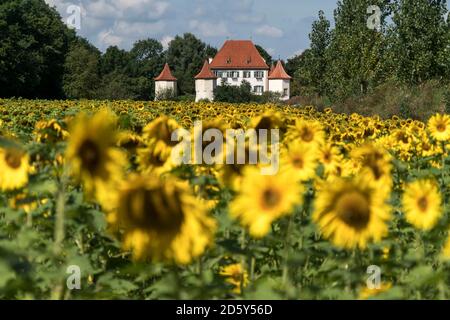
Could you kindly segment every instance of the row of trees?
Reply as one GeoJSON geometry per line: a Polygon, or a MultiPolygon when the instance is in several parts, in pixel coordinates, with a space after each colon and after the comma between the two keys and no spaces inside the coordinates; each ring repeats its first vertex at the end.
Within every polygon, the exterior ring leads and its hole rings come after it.
{"type": "Polygon", "coordinates": [[[448,14],[445,0],[343,0],[337,2],[337,8],[334,13],[334,30],[322,11],[319,16],[313,24],[310,36],[311,46],[299,56],[289,60],[287,64],[288,71],[294,74],[293,92],[298,94],[300,86],[303,94],[326,96],[336,101],[352,96],[365,94],[384,83],[416,85],[435,78],[444,83],[450,79],[450,22],[446,19],[448,14]],[[372,5],[377,5],[380,9],[380,23],[377,29],[369,28],[367,23],[371,16],[366,10],[372,5]]]}
{"type": "MultiPolygon", "coordinates": [[[[174,39],[165,51],[159,41],[152,39],[141,40],[135,43],[129,52],[112,45],[103,53],[86,40],[79,37],[63,23],[60,16],[55,9],[48,6],[44,0],[5,0],[0,3],[0,97],[56,98],[124,99],[152,100],[154,96],[154,78],[159,74],[165,62],[169,63],[175,76],[178,80],[178,92],[183,95],[195,94],[194,76],[198,73],[207,57],[213,57],[218,50],[206,44],[191,34],[187,33],[174,39]]],[[[272,58],[264,49],[258,46],[259,50],[270,64],[272,58]]]]}
{"type": "Polygon", "coordinates": [[[215,54],[216,49],[208,46],[191,34],[185,34],[181,37],[177,36],[170,44],[166,51],[158,40],[151,39],[141,40],[135,43],[130,51],[126,51],[114,46],[109,47],[103,54],[96,48],[83,39],[78,39],[71,46],[66,58],[64,66],[63,89],[64,93],[68,98],[127,99],[150,100],[154,98],[154,83],[153,78],[157,76],[162,69],[165,62],[169,62],[173,70],[174,76],[178,78],[179,92],[183,94],[189,94],[194,92],[194,77],[203,64],[205,58],[215,54]]]}

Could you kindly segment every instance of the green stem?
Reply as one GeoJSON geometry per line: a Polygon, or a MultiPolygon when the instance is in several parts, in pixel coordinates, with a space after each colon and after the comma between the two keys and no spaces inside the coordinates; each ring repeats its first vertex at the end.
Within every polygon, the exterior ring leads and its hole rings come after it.
{"type": "Polygon", "coordinates": [[[289,269],[289,247],[288,247],[292,224],[294,215],[292,214],[289,219],[289,221],[286,229],[286,233],[284,247],[284,263],[283,268],[282,279],[283,287],[286,287],[288,281],[289,269]]]}
{"type": "Polygon", "coordinates": [[[64,173],[62,177],[61,176],[60,187],[57,197],[56,210],[56,216],[54,234],[54,250],[55,254],[59,254],[61,250],[61,246],[65,236],[64,219],[65,221],[65,198],[66,176],[64,173]]]}

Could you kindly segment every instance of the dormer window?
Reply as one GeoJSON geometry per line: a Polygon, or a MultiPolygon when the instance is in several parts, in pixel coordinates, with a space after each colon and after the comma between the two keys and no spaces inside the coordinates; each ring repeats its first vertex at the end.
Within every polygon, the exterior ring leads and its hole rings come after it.
{"type": "Polygon", "coordinates": [[[231,57],[228,57],[226,61],[227,64],[231,64],[231,57]]]}

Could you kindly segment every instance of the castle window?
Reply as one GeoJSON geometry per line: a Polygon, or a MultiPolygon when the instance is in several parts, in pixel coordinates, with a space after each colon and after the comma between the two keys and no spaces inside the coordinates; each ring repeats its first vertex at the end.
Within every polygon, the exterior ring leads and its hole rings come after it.
{"type": "Polygon", "coordinates": [[[254,77],[258,79],[260,79],[264,77],[264,71],[255,71],[254,73],[254,77]]]}
{"type": "Polygon", "coordinates": [[[288,95],[288,89],[286,88],[284,88],[283,95],[283,97],[287,97],[288,95]]]}
{"type": "Polygon", "coordinates": [[[236,78],[234,79],[239,78],[239,71],[232,71],[231,74],[231,78],[236,78]]]}
{"type": "Polygon", "coordinates": [[[243,74],[243,78],[250,78],[251,76],[251,72],[249,71],[244,71],[243,74]]]}
{"type": "Polygon", "coordinates": [[[264,87],[262,86],[254,86],[253,90],[255,94],[256,93],[263,93],[264,89],[264,87]]]}

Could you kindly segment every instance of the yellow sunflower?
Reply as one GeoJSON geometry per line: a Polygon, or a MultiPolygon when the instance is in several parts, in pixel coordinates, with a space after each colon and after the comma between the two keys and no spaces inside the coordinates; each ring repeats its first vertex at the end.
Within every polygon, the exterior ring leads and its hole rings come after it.
{"type": "Polygon", "coordinates": [[[364,249],[368,242],[372,241],[376,242],[386,235],[388,229],[386,221],[390,218],[390,209],[386,202],[385,198],[370,184],[366,180],[359,177],[355,177],[351,179],[337,178],[323,186],[318,192],[315,204],[315,210],[313,214],[313,219],[318,225],[324,237],[331,240],[336,246],[351,249],[357,247],[364,249]]]}
{"type": "Polygon", "coordinates": [[[288,148],[283,150],[281,157],[281,170],[285,171],[292,179],[299,182],[302,181],[306,181],[314,178],[316,172],[317,162],[317,150],[312,148],[309,146],[302,143],[294,142],[288,146],[288,148]]]}
{"type": "Polygon", "coordinates": [[[123,237],[123,245],[125,250],[132,250],[134,260],[172,261],[181,264],[188,264],[193,259],[201,255],[212,242],[216,227],[216,221],[207,214],[207,203],[195,197],[187,183],[181,182],[173,178],[164,180],[154,175],[146,175],[142,176],[132,175],[119,189],[117,209],[109,215],[108,219],[113,230],[121,230],[123,237]]]}
{"type": "Polygon", "coordinates": [[[440,141],[448,141],[450,138],[450,116],[446,115],[438,114],[436,114],[429,119],[427,127],[430,132],[431,135],[435,140],[440,141]]]}
{"type": "Polygon", "coordinates": [[[26,153],[19,149],[15,147],[8,147],[6,148],[0,148],[0,190],[4,191],[8,191],[21,188],[25,186],[28,182],[28,175],[31,169],[29,162],[29,157],[26,153]]]}
{"type": "Polygon", "coordinates": [[[256,238],[260,238],[265,236],[269,232],[272,222],[285,215],[291,214],[295,205],[302,202],[303,187],[287,174],[281,172],[276,175],[261,175],[260,169],[250,167],[245,169],[239,194],[230,205],[230,213],[233,218],[239,219],[241,223],[244,227],[248,227],[251,235],[256,238]]]}
{"type": "Polygon", "coordinates": [[[319,148],[318,158],[319,162],[324,166],[324,172],[326,176],[331,175],[336,175],[339,170],[339,166],[342,165],[343,158],[340,153],[338,148],[329,143],[325,143],[322,147],[319,148]]]}
{"type": "Polygon", "coordinates": [[[287,140],[298,140],[308,145],[315,147],[322,145],[324,141],[325,136],[321,124],[317,121],[313,120],[297,119],[294,125],[289,127],[287,134],[287,140]]]}
{"type": "Polygon", "coordinates": [[[367,178],[369,182],[373,183],[375,188],[379,191],[384,191],[386,197],[390,193],[392,186],[391,170],[392,168],[390,155],[383,149],[372,144],[366,144],[357,148],[352,151],[352,156],[354,163],[360,164],[359,173],[367,178]]]}
{"type": "MultiPolygon", "coordinates": [[[[84,184],[86,193],[90,196],[95,195],[100,198],[109,198],[107,185],[111,184],[115,184],[122,179],[124,168],[126,164],[126,157],[122,151],[116,147],[117,140],[116,123],[116,118],[109,111],[103,110],[89,118],[86,114],[79,114],[72,125],[70,132],[70,137],[66,152],[66,158],[71,174],[84,184]],[[102,190],[107,193],[98,194],[99,190],[102,190]]],[[[107,204],[108,200],[103,202],[107,204]]]]}
{"type": "Polygon", "coordinates": [[[143,140],[147,143],[148,149],[152,151],[152,156],[162,159],[164,161],[168,159],[171,155],[172,148],[178,144],[178,141],[172,141],[172,133],[180,128],[180,127],[176,121],[166,116],[161,116],[149,123],[143,130],[143,140]]]}
{"type": "Polygon", "coordinates": [[[424,230],[429,230],[434,227],[442,215],[441,204],[441,196],[438,187],[435,182],[428,180],[421,180],[410,183],[406,186],[402,201],[403,207],[405,212],[406,220],[418,228],[424,230]]]}
{"type": "Polygon", "coordinates": [[[241,294],[241,290],[246,287],[249,283],[248,277],[248,273],[240,263],[236,263],[222,267],[219,273],[222,276],[226,278],[226,282],[234,286],[233,292],[236,294],[241,294]]]}

